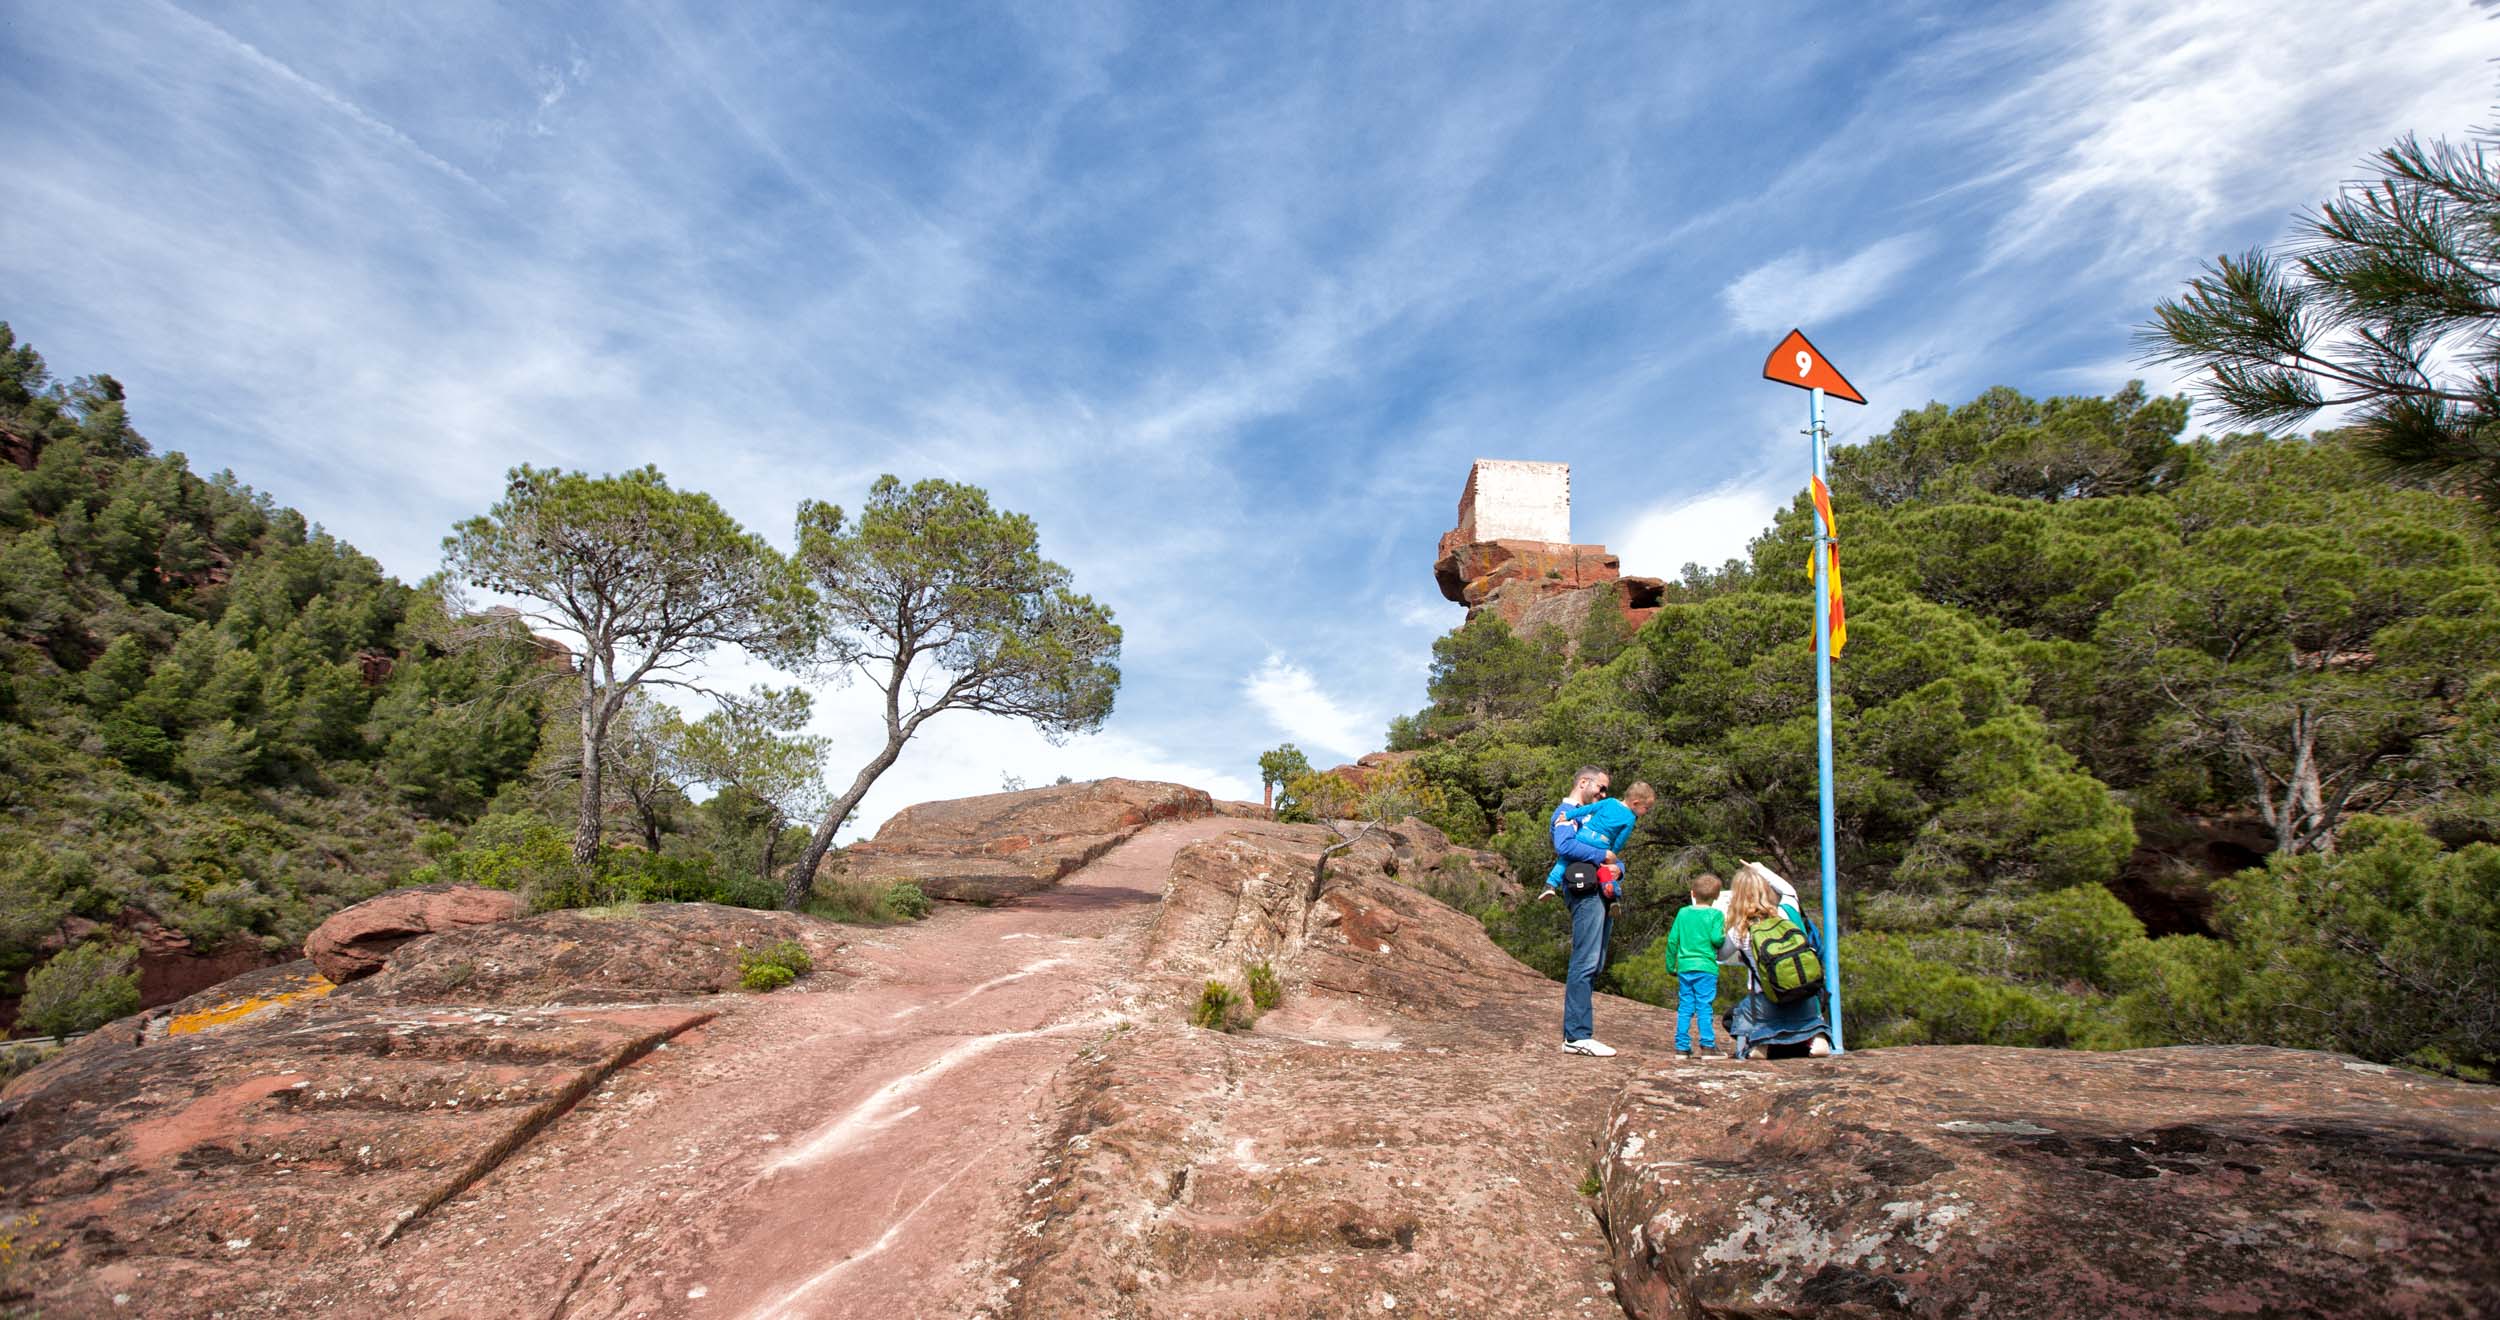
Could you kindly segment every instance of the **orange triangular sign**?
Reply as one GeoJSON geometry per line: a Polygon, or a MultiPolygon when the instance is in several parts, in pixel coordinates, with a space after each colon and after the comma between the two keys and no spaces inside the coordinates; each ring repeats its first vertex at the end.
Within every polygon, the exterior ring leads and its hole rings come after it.
{"type": "Polygon", "coordinates": [[[1765,378],[1809,390],[1819,388],[1834,398],[1862,404],[1867,401],[1799,330],[1792,330],[1767,359],[1764,370],[1765,378]]]}

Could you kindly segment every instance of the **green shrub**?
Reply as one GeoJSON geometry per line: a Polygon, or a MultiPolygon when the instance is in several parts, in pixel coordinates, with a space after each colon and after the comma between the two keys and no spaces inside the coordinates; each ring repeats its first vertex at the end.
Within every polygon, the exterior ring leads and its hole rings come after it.
{"type": "Polygon", "coordinates": [[[823,919],[862,925],[903,925],[926,917],[934,904],[914,882],[873,883],[838,880],[830,882],[820,881],[815,892],[801,910],[823,919]]]}
{"type": "Polygon", "coordinates": [[[1251,1002],[1260,1012],[1276,1008],[1281,1002],[1282,991],[1271,964],[1263,961],[1246,968],[1246,981],[1251,1002]]]}
{"type": "Polygon", "coordinates": [[[744,965],[741,974],[741,984],[744,989],[761,993],[767,993],[784,987],[795,981],[798,974],[789,968],[773,963],[754,963],[744,965]]]}
{"type": "Polygon", "coordinates": [[[2123,948],[2146,939],[2143,923],[2107,888],[2096,884],[2076,886],[2024,899],[2017,906],[2013,924],[2026,955],[2026,972],[2053,980],[2079,981],[2104,989],[2112,988],[2113,960],[2123,948]]]}
{"type": "Polygon", "coordinates": [[[1997,980],[1918,955],[1903,936],[1844,935],[1841,964],[1848,1039],[1854,1045],[1983,1044],[2085,1048],[2120,1048],[2137,1043],[2120,1024],[2113,1005],[2104,999],[1997,980]]]}
{"type": "Polygon", "coordinates": [[[1668,938],[1661,935],[1635,955],[1615,960],[1606,973],[1616,993],[1650,1004],[1672,1009],[1677,1003],[1678,979],[1667,961],[1668,938]]]}
{"type": "Polygon", "coordinates": [[[1192,1007],[1191,1020],[1194,1025],[1204,1029],[1230,1031],[1237,1028],[1240,997],[1224,982],[1209,979],[1205,984],[1201,994],[1192,1007]]]}
{"type": "Polygon", "coordinates": [[[28,976],[19,1012],[19,1023],[41,1035],[58,1036],[90,1030],[138,1010],[140,1004],[134,947],[89,941],[65,949],[28,976]]]}
{"type": "Polygon", "coordinates": [[[933,910],[933,903],[914,881],[897,881],[886,887],[881,903],[884,908],[905,921],[915,921],[925,918],[933,910]]]}
{"type": "Polygon", "coordinates": [[[776,884],[753,873],[741,870],[716,876],[709,901],[727,905],[762,910],[774,910],[780,906],[782,896],[776,884]]]}
{"type": "Polygon", "coordinates": [[[2500,1077],[2500,984],[2490,972],[2500,964],[2500,846],[2479,843],[2452,850],[2415,822],[2363,816],[2350,820],[2334,854],[2277,855],[2217,887],[2216,921],[2228,940],[2172,937],[2128,948],[2111,966],[2127,1021],[2189,1041],[2256,1040],[2302,1048],[2341,1050],[2380,1062],[2408,1064],[2481,1082],[2500,1077]]]}
{"type": "Polygon", "coordinates": [[[803,944],[795,940],[781,940],[763,949],[742,953],[739,960],[740,982],[748,990],[767,992],[789,985],[799,977],[813,971],[812,958],[803,944]]]}
{"type": "Polygon", "coordinates": [[[435,873],[425,878],[509,890],[523,895],[538,907],[583,906],[593,898],[580,892],[580,876],[572,857],[570,835],[543,816],[516,812],[484,816],[467,832],[457,848],[444,853],[424,871],[435,873]]]}
{"type": "Polygon", "coordinates": [[[672,902],[726,902],[724,879],[716,874],[708,859],[652,853],[638,848],[608,848],[601,851],[599,871],[600,889],[607,901],[672,902]]]}

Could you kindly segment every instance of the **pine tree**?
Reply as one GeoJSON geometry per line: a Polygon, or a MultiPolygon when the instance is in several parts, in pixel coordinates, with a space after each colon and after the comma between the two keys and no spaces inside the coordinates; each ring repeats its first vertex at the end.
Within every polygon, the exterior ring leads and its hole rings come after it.
{"type": "Polygon", "coordinates": [[[2210,372],[2207,393],[2229,424],[2265,429],[2295,425],[2329,407],[2352,406],[2366,435],[2366,451],[2392,473],[2469,491],[2490,511],[2500,503],[2500,167],[2489,136],[2464,145],[2408,137],[2376,155],[2373,179],[2352,185],[2303,221],[2287,245],[2215,260],[2180,299],[2163,302],[2140,338],[2147,359],[2210,372]]]}

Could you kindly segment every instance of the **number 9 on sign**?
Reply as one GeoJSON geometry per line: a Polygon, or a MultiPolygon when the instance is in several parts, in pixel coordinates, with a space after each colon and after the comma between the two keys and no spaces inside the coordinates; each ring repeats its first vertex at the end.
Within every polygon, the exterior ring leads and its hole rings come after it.
{"type": "Polygon", "coordinates": [[[1863,404],[1866,400],[1835,368],[1828,358],[1798,330],[1792,330],[1765,358],[1762,371],[1765,379],[1807,390],[1823,390],[1836,399],[1863,404]]]}

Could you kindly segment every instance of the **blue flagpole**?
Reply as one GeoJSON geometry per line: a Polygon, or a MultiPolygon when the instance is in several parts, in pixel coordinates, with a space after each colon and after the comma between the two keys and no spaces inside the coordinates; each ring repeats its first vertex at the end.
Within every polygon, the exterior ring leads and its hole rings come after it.
{"type": "MultiPolygon", "coordinates": [[[[1830,675],[1830,537],[1821,517],[1816,515],[1813,557],[1818,734],[1819,826],[1824,937],[1822,955],[1826,991],[1830,1008],[1830,1039],[1835,1054],[1844,1050],[1839,973],[1839,919],[1837,914],[1833,755],[1833,715],[1830,675]]],[[[1826,482],[1825,390],[1811,389],[1809,434],[1814,478],[1826,482]]]]}

